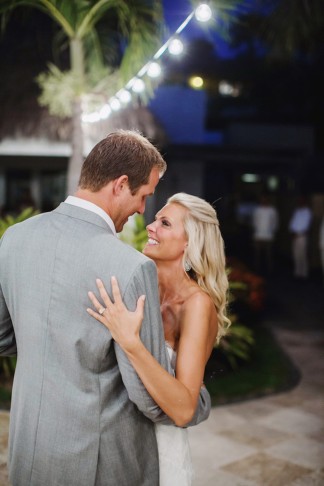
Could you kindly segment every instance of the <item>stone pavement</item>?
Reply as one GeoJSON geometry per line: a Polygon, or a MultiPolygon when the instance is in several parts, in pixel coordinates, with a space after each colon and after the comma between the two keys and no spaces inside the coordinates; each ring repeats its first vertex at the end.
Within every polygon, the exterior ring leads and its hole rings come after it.
{"type": "Polygon", "coordinates": [[[324,355],[323,351],[324,333],[317,331],[303,331],[279,330],[276,334],[283,347],[302,371],[301,381],[293,390],[264,398],[231,405],[214,407],[208,421],[190,429],[190,438],[195,474],[194,486],[324,486],[324,355]]]}
{"type": "Polygon", "coordinates": [[[267,306],[262,321],[267,327],[271,328],[280,344],[301,372],[300,382],[291,390],[267,397],[231,405],[226,405],[213,408],[209,420],[189,430],[195,473],[194,486],[324,486],[324,480],[324,288],[321,275],[316,275],[306,281],[292,280],[288,267],[281,267],[277,274],[267,279],[267,306]]]}
{"type": "MultiPolygon", "coordinates": [[[[194,486],[324,486],[324,311],[324,290],[320,281],[310,282],[292,282],[284,276],[271,282],[269,300],[271,305],[264,318],[265,324],[272,328],[280,343],[300,370],[302,375],[300,381],[296,387],[288,391],[262,398],[213,408],[209,419],[198,426],[191,428],[189,434],[195,471],[194,486]]],[[[8,486],[6,467],[8,420],[8,412],[0,412],[0,486],[8,486]]]]}

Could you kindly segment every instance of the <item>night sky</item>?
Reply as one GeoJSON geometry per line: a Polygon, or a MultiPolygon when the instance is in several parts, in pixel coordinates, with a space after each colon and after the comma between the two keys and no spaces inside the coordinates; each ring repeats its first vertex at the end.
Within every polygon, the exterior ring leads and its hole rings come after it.
{"type": "MultiPolygon", "coordinates": [[[[181,35],[183,39],[188,41],[195,39],[203,39],[213,44],[215,52],[220,59],[233,59],[242,51],[242,47],[232,47],[228,41],[218,34],[217,23],[217,12],[213,12],[213,17],[210,22],[204,23],[199,22],[194,18],[192,19],[181,35]]],[[[188,0],[163,0],[164,16],[167,30],[171,36],[176,30],[192,11],[192,3],[188,0]]],[[[252,5],[252,2],[247,2],[251,5],[252,5]]],[[[245,11],[247,11],[247,7],[245,7],[245,11]]]]}

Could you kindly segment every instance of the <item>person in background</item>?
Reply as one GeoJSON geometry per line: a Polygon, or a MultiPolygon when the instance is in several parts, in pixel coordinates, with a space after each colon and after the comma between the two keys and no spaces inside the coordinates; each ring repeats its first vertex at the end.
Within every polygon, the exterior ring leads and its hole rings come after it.
{"type": "Polygon", "coordinates": [[[226,314],[228,282],[225,266],[224,245],[215,209],[206,201],[193,195],[178,193],[169,198],[166,205],[157,213],[155,221],[147,226],[148,241],[142,252],[156,262],[160,296],[160,305],[163,322],[166,345],[176,377],[169,376],[144,346],[140,334],[144,305],[144,301],[139,299],[136,312],[129,312],[123,303],[116,280],[113,284],[114,304],[109,297],[102,283],[98,282],[102,305],[92,292],[88,294],[97,312],[89,308],[88,312],[111,331],[112,336],[125,352],[149,393],[166,414],[173,419],[178,428],[156,423],[156,428],[160,467],[160,486],[191,486],[192,470],[187,430],[184,426],[191,417],[196,407],[207,361],[216,342],[225,334],[230,322],[226,314]]]}
{"type": "Polygon", "coordinates": [[[322,270],[323,282],[324,284],[324,216],[323,214],[321,221],[319,231],[319,246],[321,261],[322,270]]]}
{"type": "Polygon", "coordinates": [[[289,222],[289,230],[292,235],[292,254],[294,269],[293,271],[296,278],[306,279],[309,275],[309,264],[308,249],[309,235],[312,219],[312,212],[307,203],[305,196],[300,196],[297,202],[297,205],[293,213],[289,222]]]}
{"type": "Polygon", "coordinates": [[[270,204],[269,199],[267,195],[262,195],[259,204],[254,211],[252,215],[253,240],[254,248],[254,261],[256,270],[261,272],[264,268],[269,273],[271,273],[273,269],[273,245],[276,232],[278,228],[279,219],[277,210],[274,206],[270,204]]]}

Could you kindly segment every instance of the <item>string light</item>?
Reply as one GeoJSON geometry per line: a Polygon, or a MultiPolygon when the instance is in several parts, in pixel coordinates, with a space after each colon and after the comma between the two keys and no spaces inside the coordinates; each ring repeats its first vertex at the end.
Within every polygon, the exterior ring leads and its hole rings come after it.
{"type": "Polygon", "coordinates": [[[105,104],[100,110],[99,114],[101,119],[105,119],[109,117],[111,113],[111,109],[109,105],[107,104],[105,104]]]}
{"type": "Polygon", "coordinates": [[[121,89],[117,94],[116,96],[120,99],[120,101],[124,103],[128,103],[131,99],[131,95],[129,91],[125,89],[121,89]]]}
{"type": "Polygon", "coordinates": [[[195,11],[195,16],[198,21],[202,22],[206,22],[210,20],[212,16],[212,11],[208,4],[202,4],[198,6],[195,11]]]}
{"type": "Polygon", "coordinates": [[[184,47],[182,41],[178,38],[173,38],[168,47],[168,51],[173,55],[180,55],[183,51],[184,47]]]}
{"type": "Polygon", "coordinates": [[[212,11],[207,4],[200,4],[195,10],[190,13],[187,17],[180,25],[175,32],[159,49],[154,55],[152,59],[142,67],[140,71],[121,89],[112,97],[108,101],[100,110],[90,113],[82,115],[82,122],[87,123],[94,123],[109,117],[112,111],[118,111],[121,107],[121,103],[128,104],[132,98],[131,91],[137,94],[142,93],[145,89],[145,83],[142,77],[146,75],[152,78],[158,78],[161,74],[161,65],[156,61],[168,50],[171,55],[178,55],[182,53],[184,48],[182,41],[179,39],[179,35],[194,17],[200,22],[207,22],[212,16],[212,11]]]}
{"type": "Polygon", "coordinates": [[[160,76],[161,72],[161,67],[159,63],[155,62],[151,62],[148,67],[147,72],[148,76],[154,78],[156,78],[160,76]]]}
{"type": "Polygon", "coordinates": [[[132,85],[132,89],[135,93],[139,93],[143,92],[145,88],[145,84],[143,80],[139,78],[136,78],[133,83],[132,85]]]}

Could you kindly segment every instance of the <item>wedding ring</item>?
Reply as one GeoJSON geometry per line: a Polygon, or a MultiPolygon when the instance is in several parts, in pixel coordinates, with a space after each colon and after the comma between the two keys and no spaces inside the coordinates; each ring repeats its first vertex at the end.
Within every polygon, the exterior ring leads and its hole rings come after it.
{"type": "Polygon", "coordinates": [[[101,315],[103,315],[104,311],[105,313],[106,308],[102,307],[98,310],[98,313],[101,315]]]}

